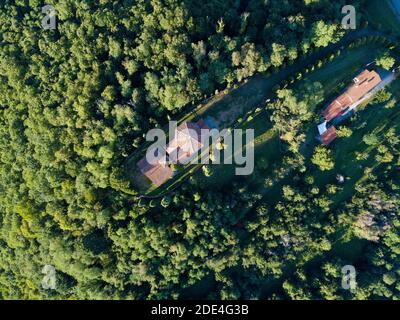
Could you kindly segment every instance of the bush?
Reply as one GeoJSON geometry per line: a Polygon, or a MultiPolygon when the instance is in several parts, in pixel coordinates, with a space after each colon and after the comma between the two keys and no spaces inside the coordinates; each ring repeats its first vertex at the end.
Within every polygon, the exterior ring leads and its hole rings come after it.
{"type": "Polygon", "coordinates": [[[333,169],[334,167],[334,163],[331,150],[330,150],[325,147],[320,145],[321,146],[317,146],[314,152],[313,156],[311,160],[313,164],[317,165],[321,171],[328,171],[333,169]]]}

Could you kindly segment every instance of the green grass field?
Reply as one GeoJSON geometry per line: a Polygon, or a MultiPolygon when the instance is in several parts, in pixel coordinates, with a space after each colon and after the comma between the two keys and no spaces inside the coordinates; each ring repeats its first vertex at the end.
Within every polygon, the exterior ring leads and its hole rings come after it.
{"type": "MultiPolygon", "coordinates": [[[[354,188],[357,182],[364,178],[364,170],[367,168],[376,168],[378,165],[374,159],[375,153],[373,148],[367,146],[363,141],[364,135],[373,132],[380,138],[390,127],[398,128],[399,124],[398,120],[399,112],[399,106],[392,108],[385,108],[383,104],[374,104],[367,107],[357,113],[356,120],[350,122],[346,125],[353,130],[352,136],[348,138],[337,139],[332,145],[332,149],[334,153],[335,166],[334,170],[326,172],[315,171],[314,175],[316,179],[316,183],[320,186],[335,182],[335,177],[337,173],[342,174],[348,178],[343,190],[332,198],[334,207],[348,199],[353,194],[354,188]],[[364,153],[369,156],[363,161],[356,160],[356,152],[364,153]]],[[[398,78],[387,90],[391,91],[396,98],[400,101],[400,81],[398,78]]]]}
{"type": "MultiPolygon", "coordinates": [[[[354,161],[354,155],[356,151],[365,152],[368,147],[362,140],[364,135],[377,130],[384,134],[385,128],[396,126],[399,132],[399,121],[395,117],[399,115],[399,106],[389,109],[377,104],[370,104],[360,111],[355,120],[345,124],[353,130],[353,135],[349,138],[337,139],[330,148],[334,151],[335,169],[327,172],[322,172],[309,161],[307,174],[313,176],[317,185],[323,190],[329,184],[336,184],[336,174],[341,173],[349,178],[341,191],[331,197],[333,202],[332,207],[341,205],[353,195],[356,183],[364,178],[364,171],[366,167],[372,167],[375,163],[373,150],[370,150],[371,156],[365,161],[354,161]]],[[[295,87],[305,81],[320,82],[325,89],[326,103],[336,96],[350,83],[356,72],[374,59],[380,48],[376,43],[362,47],[344,51],[342,55],[327,64],[320,69],[311,73],[306,78],[295,84],[295,87]]],[[[279,139],[277,133],[273,130],[267,112],[262,112],[248,122],[244,123],[241,128],[255,128],[255,154],[256,164],[260,161],[266,162],[267,171],[281,164],[282,155],[279,151],[279,139]]],[[[354,263],[362,258],[365,245],[367,241],[352,237],[345,237],[343,231],[338,231],[331,250],[325,254],[341,258],[350,263],[354,263]]],[[[255,192],[262,192],[264,196],[263,202],[269,202],[272,206],[279,198],[283,184],[290,183],[291,177],[286,177],[276,182],[271,188],[262,186],[263,181],[272,176],[272,169],[270,174],[247,177],[250,188],[256,187],[255,192]]],[[[203,176],[202,172],[198,172],[196,177],[203,184],[223,187],[225,184],[232,183],[234,176],[234,166],[224,165],[216,165],[213,170],[213,176],[207,178],[203,176]]],[[[275,290],[282,285],[282,279],[266,279],[263,288],[263,295],[267,297],[271,291],[275,290]]],[[[400,100],[400,82],[398,78],[388,89],[400,100]]],[[[317,252],[304,262],[311,268],[320,261],[320,256],[317,252]]],[[[316,135],[316,123],[310,123],[308,129],[310,135],[316,135]]],[[[308,148],[312,149],[319,143],[315,140],[308,148]]],[[[285,273],[290,274],[293,270],[289,264],[285,273]]],[[[319,114],[322,106],[314,106],[319,114]]],[[[251,220],[252,216],[248,214],[245,220],[251,220]]],[[[211,285],[212,281],[207,282],[211,285]]]]}
{"type": "Polygon", "coordinates": [[[392,5],[390,4],[390,0],[367,0],[365,8],[365,14],[368,21],[376,28],[392,32],[400,36],[400,18],[393,9],[392,5]]]}
{"type": "MultiPolygon", "coordinates": [[[[312,73],[303,81],[320,82],[325,89],[326,96],[334,96],[340,92],[351,80],[356,72],[367,63],[373,61],[378,51],[378,47],[374,45],[369,45],[364,47],[349,50],[320,69],[312,73]]],[[[239,128],[245,129],[250,128],[255,129],[255,154],[256,166],[258,161],[267,162],[262,165],[271,167],[282,159],[282,155],[279,151],[279,139],[277,133],[272,130],[272,126],[269,120],[269,116],[266,112],[262,112],[251,121],[244,124],[239,128]]],[[[229,183],[234,177],[234,169],[235,165],[221,165],[213,166],[213,176],[206,178],[207,177],[200,178],[208,185],[219,186],[223,187],[225,183],[229,183]]],[[[260,184],[269,176],[259,176],[260,184]]],[[[315,125],[312,123],[312,130],[315,131],[315,125]]],[[[199,171],[199,175],[203,174],[199,171]]]]}

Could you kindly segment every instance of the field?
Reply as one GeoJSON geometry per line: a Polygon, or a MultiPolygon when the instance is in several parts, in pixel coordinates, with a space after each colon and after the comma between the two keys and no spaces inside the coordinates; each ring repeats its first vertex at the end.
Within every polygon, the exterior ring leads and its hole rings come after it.
{"type": "Polygon", "coordinates": [[[400,35],[400,8],[396,11],[390,0],[367,0],[366,3],[365,12],[367,20],[375,27],[387,31],[400,35]]]}

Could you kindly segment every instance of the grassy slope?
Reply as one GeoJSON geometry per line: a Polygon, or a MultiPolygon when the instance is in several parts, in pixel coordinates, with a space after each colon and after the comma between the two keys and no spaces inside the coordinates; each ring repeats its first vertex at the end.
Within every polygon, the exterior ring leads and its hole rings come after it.
{"type": "MultiPolygon", "coordinates": [[[[338,92],[350,81],[356,71],[364,65],[374,59],[377,49],[374,45],[350,50],[325,66],[321,69],[316,71],[305,79],[314,82],[319,82],[323,84],[327,96],[335,95],[338,92]]],[[[250,122],[244,124],[241,128],[253,128],[255,131],[255,157],[256,163],[263,159],[271,164],[275,161],[280,160],[281,156],[279,152],[279,142],[276,134],[273,130],[267,113],[263,112],[257,116],[250,122]]],[[[223,187],[224,183],[229,183],[233,177],[234,173],[234,165],[218,165],[213,167],[214,175],[209,178],[204,178],[204,182],[214,187],[218,185],[223,187]]],[[[259,178],[264,180],[267,176],[259,178]]]]}
{"type": "Polygon", "coordinates": [[[391,3],[390,5],[390,0],[367,0],[365,8],[365,14],[366,18],[371,24],[379,29],[386,30],[394,33],[400,36],[400,19],[393,10],[391,3]]]}

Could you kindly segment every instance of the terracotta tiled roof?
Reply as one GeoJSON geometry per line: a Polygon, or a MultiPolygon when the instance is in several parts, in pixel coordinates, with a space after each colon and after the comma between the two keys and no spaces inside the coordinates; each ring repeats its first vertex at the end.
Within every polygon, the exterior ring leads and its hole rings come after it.
{"type": "Polygon", "coordinates": [[[340,96],[329,105],[322,113],[325,118],[328,122],[337,117],[340,116],[346,112],[346,109],[358,101],[379,84],[382,80],[380,76],[377,72],[373,71],[365,70],[359,75],[354,79],[354,83],[340,96]]]}
{"type": "MultiPolygon", "coordinates": [[[[176,163],[192,156],[203,147],[201,143],[201,129],[211,130],[203,120],[200,120],[196,123],[185,123],[179,126],[175,134],[175,138],[169,143],[166,149],[169,158],[172,162],[176,163]]],[[[159,186],[163,184],[168,179],[173,176],[173,172],[166,162],[166,160],[161,154],[156,164],[150,164],[145,157],[138,162],[137,166],[142,173],[156,185],[159,186]]]]}
{"type": "Polygon", "coordinates": [[[168,154],[170,155],[172,161],[177,162],[191,157],[200,150],[203,146],[201,142],[202,138],[202,129],[211,130],[202,119],[195,123],[188,122],[179,126],[176,130],[175,136],[173,140],[169,143],[166,149],[168,154]]]}
{"type": "Polygon", "coordinates": [[[332,126],[326,130],[320,137],[321,141],[324,145],[328,145],[337,138],[336,128],[333,126],[332,126]]]}
{"type": "Polygon", "coordinates": [[[152,164],[148,163],[148,162],[145,156],[144,158],[140,160],[137,164],[137,165],[141,172],[143,174],[149,179],[156,185],[159,186],[162,184],[171,177],[172,177],[173,173],[173,172],[169,166],[161,164],[162,163],[152,164]]]}

